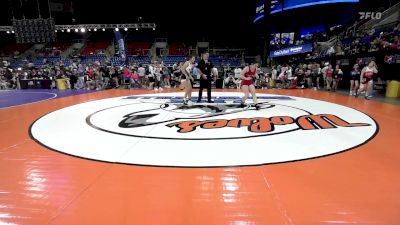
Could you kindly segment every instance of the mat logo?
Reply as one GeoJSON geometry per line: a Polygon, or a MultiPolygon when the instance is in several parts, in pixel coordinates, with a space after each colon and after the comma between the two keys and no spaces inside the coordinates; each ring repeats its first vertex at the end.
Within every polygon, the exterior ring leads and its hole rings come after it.
{"type": "MultiPolygon", "coordinates": [[[[217,117],[221,116],[241,113],[247,111],[255,110],[255,107],[250,105],[243,108],[238,104],[231,104],[205,105],[198,105],[188,106],[181,104],[169,104],[163,104],[158,107],[153,109],[130,113],[130,114],[124,116],[124,119],[119,123],[119,127],[124,128],[136,128],[155,125],[167,123],[187,119],[201,119],[217,117]]],[[[274,104],[266,103],[260,103],[261,110],[265,110],[268,109],[276,107],[274,104]]],[[[166,126],[171,127],[171,124],[167,124],[166,126]]]]}
{"type": "Polygon", "coordinates": [[[351,127],[370,126],[370,124],[364,123],[350,123],[344,120],[337,116],[328,114],[324,114],[320,115],[311,115],[301,116],[296,119],[288,116],[280,116],[268,118],[251,118],[227,120],[222,119],[220,120],[192,121],[184,121],[176,123],[168,124],[167,127],[177,127],[179,133],[186,133],[195,131],[199,127],[203,129],[216,129],[230,127],[237,128],[246,127],[249,132],[258,133],[266,133],[274,131],[276,125],[283,125],[296,124],[300,129],[305,130],[328,129],[336,128],[341,127],[351,127]]]}
{"type": "MultiPolygon", "coordinates": [[[[178,120],[182,119],[199,118],[206,118],[213,117],[221,115],[228,113],[230,114],[239,112],[245,110],[237,104],[206,105],[200,105],[186,106],[181,103],[175,104],[165,103],[167,104],[162,104],[158,107],[153,109],[130,113],[130,114],[124,116],[124,119],[119,123],[119,127],[124,128],[135,128],[154,125],[178,120]],[[165,114],[172,114],[173,112],[177,116],[170,118],[172,117],[165,114]],[[157,118],[169,118],[167,119],[157,121],[157,118]]],[[[269,107],[273,107],[273,105],[269,105],[269,107]]]]}
{"type": "Polygon", "coordinates": [[[227,92],[213,92],[213,104],[201,103],[189,106],[183,105],[182,93],[162,93],[111,98],[82,103],[54,111],[34,122],[31,127],[31,135],[34,140],[47,147],[70,155],[114,163],[153,166],[194,167],[209,167],[261,165],[310,159],[339,153],[365,144],[375,136],[378,131],[378,125],[371,117],[354,109],[328,102],[304,98],[266,94],[258,94],[259,108],[255,108],[251,100],[242,108],[240,103],[243,93],[227,92]],[[65,137],[75,141],[65,142],[65,137]]]}
{"type": "Polygon", "coordinates": [[[229,139],[254,137],[291,132],[300,130],[304,131],[362,127],[372,125],[369,123],[349,122],[341,116],[329,113],[314,114],[305,109],[291,106],[294,102],[301,102],[290,97],[282,96],[261,96],[259,105],[261,110],[257,110],[251,103],[245,107],[240,106],[240,96],[218,96],[213,98],[219,103],[213,104],[196,104],[191,106],[183,105],[180,98],[176,96],[155,96],[147,97],[133,96],[125,99],[140,101],[144,103],[157,105],[149,109],[132,112],[123,116],[122,120],[118,123],[118,127],[123,129],[118,132],[127,135],[134,135],[144,137],[157,138],[180,139],[184,140],[189,139],[195,140],[200,139],[229,139]],[[147,134],[145,127],[156,127],[164,132],[156,136],[147,134]],[[269,114],[274,116],[264,117],[269,114]],[[170,130],[165,130],[166,126],[170,130]]]}

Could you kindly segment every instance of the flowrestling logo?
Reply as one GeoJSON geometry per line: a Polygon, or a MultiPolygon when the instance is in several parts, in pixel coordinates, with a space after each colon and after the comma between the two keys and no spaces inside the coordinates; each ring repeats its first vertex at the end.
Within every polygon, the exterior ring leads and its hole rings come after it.
{"type": "Polygon", "coordinates": [[[112,98],[74,105],[51,113],[37,120],[31,127],[31,135],[38,142],[57,151],[84,158],[116,163],[155,166],[204,167],[258,165],[303,160],[339,153],[364,144],[374,136],[378,129],[376,122],[365,114],[347,107],[326,102],[296,97],[259,94],[260,109],[258,111],[251,102],[245,107],[240,106],[241,93],[213,93],[214,104],[201,103],[190,106],[182,105],[182,93],[169,93],[112,98]]]}
{"type": "Polygon", "coordinates": [[[380,12],[359,12],[360,18],[360,20],[366,19],[379,20],[382,18],[382,13],[380,12]]]}

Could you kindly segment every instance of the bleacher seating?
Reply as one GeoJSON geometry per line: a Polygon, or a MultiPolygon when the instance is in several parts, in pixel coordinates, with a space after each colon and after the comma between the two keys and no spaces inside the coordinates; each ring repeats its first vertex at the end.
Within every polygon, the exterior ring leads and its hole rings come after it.
{"type": "Polygon", "coordinates": [[[241,65],[241,62],[239,58],[225,58],[221,56],[210,56],[209,60],[215,65],[218,66],[224,65],[228,65],[233,67],[237,67],[241,65]]]}
{"type": "MultiPolygon", "coordinates": [[[[33,63],[35,66],[40,67],[48,63],[60,62],[62,60],[65,66],[69,66],[74,61],[78,62],[85,65],[93,63],[97,61],[103,63],[111,63],[118,66],[123,64],[118,56],[114,56],[108,62],[106,54],[104,54],[106,49],[110,44],[110,42],[96,42],[92,43],[88,42],[82,52],[80,57],[73,60],[72,58],[63,59],[60,54],[50,54],[56,49],[60,51],[65,51],[72,44],[64,43],[47,44],[44,50],[39,50],[35,59],[34,60],[30,59],[21,60],[13,63],[14,68],[20,67],[22,65],[27,61],[33,63]]],[[[151,47],[151,42],[140,41],[138,42],[132,42],[128,43],[127,51],[128,51],[128,63],[138,65],[142,64],[147,65],[151,63],[151,56],[145,54],[151,47]]],[[[177,53],[186,51],[187,50],[182,51],[181,47],[185,44],[175,42],[168,47],[173,51],[171,55],[159,57],[158,61],[167,66],[171,66],[176,63],[183,63],[186,59],[186,55],[177,53]]],[[[234,58],[218,56],[210,56],[210,62],[211,60],[215,66],[228,66],[235,67],[241,65],[239,58],[234,58]]],[[[16,49],[11,46],[7,49],[16,49]]],[[[197,63],[201,58],[196,58],[197,63]]],[[[27,47],[27,45],[21,45],[19,49],[23,46],[27,47]]]]}
{"type": "Polygon", "coordinates": [[[32,46],[29,44],[13,44],[15,45],[10,45],[5,47],[1,49],[0,50],[0,54],[4,54],[5,56],[9,56],[14,54],[15,52],[19,52],[19,54],[23,53],[24,52],[29,48],[32,46]]]}
{"type": "Polygon", "coordinates": [[[103,63],[106,61],[106,56],[104,55],[89,55],[85,57],[80,61],[83,64],[89,64],[93,63],[97,61],[103,63]]]}
{"type": "MultiPolygon", "coordinates": [[[[151,63],[151,60],[149,56],[128,56],[129,63],[136,63],[134,64],[138,65],[142,64],[147,65],[151,63]]],[[[119,66],[123,64],[118,56],[114,56],[111,61],[113,65],[119,66]]]]}
{"type": "MultiPolygon", "coordinates": [[[[215,65],[218,66],[225,65],[229,65],[233,67],[236,67],[241,65],[240,59],[236,58],[225,58],[221,56],[210,56],[209,60],[215,65]]],[[[160,58],[160,62],[161,61],[166,65],[172,65],[176,63],[185,62],[186,58],[186,56],[180,55],[171,55],[167,56],[164,56],[160,58]]],[[[196,61],[198,61],[201,59],[197,58],[196,61]]]]}
{"type": "Polygon", "coordinates": [[[92,55],[96,55],[100,53],[105,51],[108,47],[111,44],[107,42],[96,42],[94,43],[87,43],[86,47],[85,47],[81,53],[81,55],[85,56],[92,55]]]}
{"type": "Polygon", "coordinates": [[[164,56],[159,59],[166,65],[172,65],[176,63],[183,62],[185,62],[186,58],[185,56],[181,55],[175,55],[171,56],[172,55],[168,56],[164,56]]]}
{"type": "Polygon", "coordinates": [[[15,62],[11,64],[11,67],[15,69],[18,68],[22,67],[25,63],[26,61],[30,61],[30,59],[26,60],[20,60],[15,62]]]}
{"type": "Polygon", "coordinates": [[[61,60],[61,57],[59,56],[48,56],[44,57],[40,57],[36,58],[37,59],[33,61],[34,65],[38,67],[41,67],[47,63],[52,63],[57,62],[61,60]]]}
{"type": "MultiPolygon", "coordinates": [[[[21,67],[27,61],[32,62],[35,66],[40,67],[47,63],[51,63],[58,62],[62,60],[61,56],[42,56],[44,57],[39,57],[34,60],[30,59],[30,58],[13,63],[12,67],[15,68],[21,67]]],[[[236,67],[241,65],[240,59],[234,58],[224,58],[220,56],[211,56],[209,61],[212,61],[215,66],[224,66],[228,65],[232,67],[236,67]]],[[[108,58],[104,55],[90,55],[82,57],[78,62],[85,65],[90,64],[97,62],[105,63],[108,58]]],[[[176,63],[185,62],[187,56],[164,56],[159,59],[159,61],[165,63],[163,64],[167,66],[171,66],[176,63]]],[[[151,58],[148,56],[128,56],[129,63],[133,63],[137,65],[144,64],[142,65],[147,65],[151,63],[151,58]]],[[[119,66],[123,64],[118,56],[114,56],[111,60],[111,63],[116,66],[119,66]]],[[[73,59],[63,59],[63,62],[65,66],[69,66],[73,59]]],[[[196,58],[197,63],[201,58],[196,58]]]]}
{"type": "Polygon", "coordinates": [[[188,50],[185,45],[186,44],[174,42],[170,44],[169,45],[169,55],[186,55],[188,51],[188,50]]]}
{"type": "MultiPolygon", "coordinates": [[[[21,67],[22,65],[26,64],[27,61],[33,63],[35,67],[41,67],[47,64],[48,63],[54,63],[62,61],[65,67],[66,66],[70,66],[73,60],[69,58],[67,59],[63,59],[59,56],[44,56],[42,57],[37,57],[34,61],[30,58],[29,58],[22,60],[17,61],[12,64],[12,67],[15,68],[21,67]]],[[[102,55],[89,55],[91,56],[86,56],[78,60],[80,64],[84,64],[85,65],[94,63],[98,61],[98,62],[105,63],[106,61],[106,56],[102,55]]]]}
{"type": "Polygon", "coordinates": [[[127,50],[128,54],[133,55],[147,55],[152,45],[150,42],[128,42],[127,45],[127,50]]]}
{"type": "Polygon", "coordinates": [[[44,48],[37,52],[38,55],[43,57],[46,56],[58,56],[68,48],[69,48],[71,44],[67,43],[48,43],[50,44],[46,44],[46,45],[44,48]]]}

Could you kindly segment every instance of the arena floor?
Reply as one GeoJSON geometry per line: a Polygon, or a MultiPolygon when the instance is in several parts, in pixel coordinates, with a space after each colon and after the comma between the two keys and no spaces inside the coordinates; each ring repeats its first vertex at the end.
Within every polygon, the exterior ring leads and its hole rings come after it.
{"type": "Polygon", "coordinates": [[[237,107],[241,94],[236,91],[214,90],[215,104],[200,103],[188,108],[180,104],[181,90],[171,90],[160,92],[140,90],[108,90],[86,93],[59,98],[49,93],[20,105],[6,103],[4,97],[0,114],[0,224],[61,224],[198,225],[254,225],[258,224],[279,225],[352,224],[400,225],[400,143],[400,106],[332,93],[307,90],[258,90],[262,109],[256,110],[250,104],[244,108],[237,107]]]}

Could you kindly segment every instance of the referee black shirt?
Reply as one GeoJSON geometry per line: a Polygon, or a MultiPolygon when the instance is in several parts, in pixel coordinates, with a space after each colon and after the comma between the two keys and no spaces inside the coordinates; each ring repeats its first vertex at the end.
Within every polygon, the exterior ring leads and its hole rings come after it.
{"type": "MultiPolygon", "coordinates": [[[[207,76],[207,80],[211,80],[211,72],[213,67],[214,67],[212,63],[210,61],[206,62],[202,59],[198,64],[197,68],[201,71],[201,73],[207,76]]],[[[203,76],[201,76],[200,79],[203,80],[203,76]]]]}

